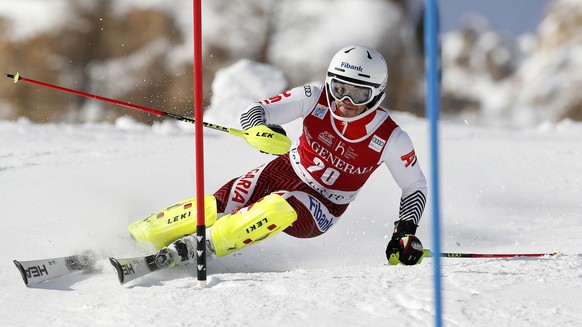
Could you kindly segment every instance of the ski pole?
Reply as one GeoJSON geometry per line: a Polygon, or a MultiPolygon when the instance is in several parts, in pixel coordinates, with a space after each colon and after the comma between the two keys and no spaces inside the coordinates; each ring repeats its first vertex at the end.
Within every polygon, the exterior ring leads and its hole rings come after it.
{"type": "MultiPolygon", "coordinates": [[[[228,133],[242,138],[252,146],[262,151],[273,154],[284,154],[289,150],[291,143],[290,139],[279,133],[273,133],[273,131],[264,125],[259,125],[245,131],[237,129],[225,127],[215,124],[203,122],[203,126],[212,129],[228,133]]],[[[88,98],[106,102],[152,114],[194,124],[194,119],[146,107],[116,100],[67,88],[23,77],[17,74],[6,74],[7,77],[13,79],[15,83],[21,81],[38,85],[81,96],[88,98]]]]}
{"type": "MultiPolygon", "coordinates": [[[[449,258],[505,258],[528,257],[537,257],[552,256],[557,255],[561,252],[557,251],[547,253],[508,253],[504,254],[496,253],[440,253],[439,256],[449,258]]],[[[436,253],[432,253],[430,250],[426,249],[422,251],[424,252],[424,257],[434,257],[436,253]]]]}

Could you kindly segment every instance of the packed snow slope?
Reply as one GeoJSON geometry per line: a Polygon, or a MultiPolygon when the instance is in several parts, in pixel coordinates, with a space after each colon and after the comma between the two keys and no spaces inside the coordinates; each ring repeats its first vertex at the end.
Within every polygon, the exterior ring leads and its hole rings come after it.
{"type": "MultiPolygon", "coordinates": [[[[282,234],[230,256],[209,261],[209,287],[198,290],[193,268],[179,268],[155,273],[121,287],[107,258],[132,256],[149,253],[131,242],[125,226],[175,202],[195,194],[193,126],[179,123],[166,122],[149,127],[121,118],[114,124],[65,125],[59,124],[34,125],[24,120],[0,123],[0,205],[2,216],[0,267],[0,324],[4,326],[307,326],[398,326],[429,326],[433,324],[433,259],[426,258],[419,266],[388,266],[383,252],[398,212],[399,190],[384,167],[377,171],[341,220],[327,235],[304,241],[282,234]],[[27,288],[12,261],[67,255],[91,248],[100,254],[100,273],[75,274],[27,288]]],[[[443,316],[445,326],[578,326],[582,320],[582,223],[582,125],[566,121],[527,130],[509,130],[445,123],[441,123],[441,166],[442,250],[450,252],[563,252],[559,257],[532,259],[442,259],[443,316]]],[[[247,146],[243,140],[221,132],[205,131],[206,193],[211,193],[228,180],[272,158],[247,146]]],[[[396,113],[393,118],[412,135],[423,170],[430,171],[426,120],[396,113]]],[[[428,248],[431,244],[431,206],[427,208],[418,235],[428,248]]]]}

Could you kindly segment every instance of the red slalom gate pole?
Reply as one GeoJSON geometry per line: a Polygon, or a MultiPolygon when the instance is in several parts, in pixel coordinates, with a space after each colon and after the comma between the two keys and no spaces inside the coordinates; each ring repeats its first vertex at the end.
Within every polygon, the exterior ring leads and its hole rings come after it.
{"type": "Polygon", "coordinates": [[[195,133],[196,181],[197,215],[197,226],[196,230],[197,248],[197,272],[198,288],[206,288],[207,273],[206,264],[206,239],[205,216],[204,193],[204,162],[203,139],[203,96],[202,63],[202,15],[201,0],[193,0],[193,18],[194,58],[193,62],[194,84],[195,133]]]}

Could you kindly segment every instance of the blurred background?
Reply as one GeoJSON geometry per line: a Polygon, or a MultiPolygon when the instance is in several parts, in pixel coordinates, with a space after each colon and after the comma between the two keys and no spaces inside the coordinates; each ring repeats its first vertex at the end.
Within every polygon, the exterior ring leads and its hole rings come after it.
{"type": "MultiPolygon", "coordinates": [[[[19,73],[24,77],[178,114],[192,116],[193,82],[192,0],[1,0],[0,5],[0,73],[19,73]]],[[[442,118],[468,123],[507,126],[534,126],[543,122],[557,122],[565,119],[582,120],[582,0],[490,0],[486,1],[440,0],[442,68],[442,118]]],[[[204,104],[206,109],[212,109],[212,84],[218,72],[243,60],[265,64],[280,72],[286,81],[284,89],[315,81],[323,82],[329,60],[336,51],[347,44],[360,44],[376,48],[386,57],[389,67],[388,95],[382,106],[424,117],[423,0],[249,0],[243,1],[203,0],[203,48],[204,104]]],[[[0,83],[0,120],[14,120],[24,117],[34,122],[56,122],[77,123],[111,121],[122,115],[147,123],[161,119],[143,113],[21,82],[15,85],[7,78],[0,83]]]]}

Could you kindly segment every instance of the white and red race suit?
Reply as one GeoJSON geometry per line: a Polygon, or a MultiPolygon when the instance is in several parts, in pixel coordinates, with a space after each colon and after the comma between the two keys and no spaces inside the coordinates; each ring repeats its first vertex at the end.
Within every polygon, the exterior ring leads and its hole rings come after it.
{"type": "Polygon", "coordinates": [[[425,207],[427,187],[425,178],[416,157],[413,145],[408,135],[391,118],[388,112],[382,108],[358,120],[347,122],[334,119],[329,110],[336,110],[333,100],[330,109],[323,85],[311,84],[291,89],[281,94],[248,106],[241,116],[241,124],[244,129],[260,124],[272,124],[281,125],[303,117],[303,131],[298,140],[294,142],[288,154],[280,156],[272,161],[230,181],[214,194],[217,200],[219,212],[227,212],[252,204],[262,197],[274,192],[283,195],[298,213],[298,220],[284,232],[297,237],[313,237],[324,233],[336,223],[373,172],[383,164],[387,166],[397,184],[402,190],[398,220],[406,220],[418,224],[425,207]]]}

